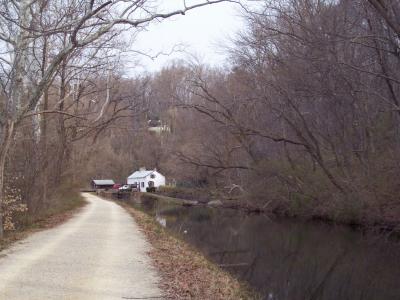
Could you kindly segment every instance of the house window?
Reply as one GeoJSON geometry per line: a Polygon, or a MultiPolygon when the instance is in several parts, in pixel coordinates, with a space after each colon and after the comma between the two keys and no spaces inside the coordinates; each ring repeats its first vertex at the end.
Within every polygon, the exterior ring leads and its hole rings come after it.
{"type": "Polygon", "coordinates": [[[156,178],[155,177],[155,174],[151,174],[150,177],[152,179],[156,178]]]}
{"type": "Polygon", "coordinates": [[[141,182],[141,187],[144,187],[144,182],[141,182]]]}

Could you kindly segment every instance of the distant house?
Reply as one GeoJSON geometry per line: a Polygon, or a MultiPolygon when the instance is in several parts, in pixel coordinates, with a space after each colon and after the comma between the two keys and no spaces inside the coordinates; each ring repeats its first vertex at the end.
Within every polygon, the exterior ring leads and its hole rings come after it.
{"type": "Polygon", "coordinates": [[[114,186],[115,182],[112,180],[92,180],[92,182],[91,184],[94,189],[110,189],[114,186]]]}
{"type": "Polygon", "coordinates": [[[135,172],[128,177],[127,180],[127,184],[130,185],[135,185],[139,188],[141,192],[146,192],[146,188],[150,188],[153,187],[157,188],[161,186],[165,185],[165,176],[164,176],[156,170],[146,170],[145,168],[141,168],[140,170],[135,172]]]}
{"type": "Polygon", "coordinates": [[[162,121],[157,118],[155,119],[149,119],[148,122],[148,131],[153,132],[160,135],[160,134],[170,132],[170,127],[167,125],[162,123],[162,121]]]}

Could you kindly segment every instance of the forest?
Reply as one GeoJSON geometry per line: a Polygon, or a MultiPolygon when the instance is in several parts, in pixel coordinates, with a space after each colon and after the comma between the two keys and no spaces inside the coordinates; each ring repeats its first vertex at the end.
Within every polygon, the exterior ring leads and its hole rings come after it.
{"type": "MultiPolygon", "coordinates": [[[[123,10],[115,6],[124,1],[83,1],[67,0],[11,1],[1,0],[0,5],[0,172],[0,221],[6,230],[14,229],[22,215],[34,216],[52,207],[56,198],[65,192],[87,186],[92,178],[112,178],[122,182],[138,167],[158,168],[176,188],[200,190],[225,199],[238,199],[267,211],[289,216],[324,219],[353,224],[396,226],[400,217],[399,191],[400,163],[400,2],[387,0],[261,0],[261,8],[255,11],[242,7],[242,16],[247,24],[225,49],[229,57],[225,67],[213,67],[195,60],[177,60],[155,73],[127,76],[122,53],[128,42],[123,36],[130,30],[133,37],[154,21],[185,13],[184,11],[158,12],[149,1],[134,1],[123,10]]],[[[207,1],[184,9],[188,10],[222,1],[207,1]]],[[[0,225],[0,238],[4,229],[0,225]]]]}

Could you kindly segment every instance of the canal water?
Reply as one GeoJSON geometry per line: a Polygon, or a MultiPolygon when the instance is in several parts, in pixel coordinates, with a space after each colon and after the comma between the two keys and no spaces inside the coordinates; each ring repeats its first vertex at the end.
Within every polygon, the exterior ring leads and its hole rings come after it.
{"type": "Polygon", "coordinates": [[[274,300],[326,299],[333,300],[349,300],[374,299],[396,300],[400,299],[400,243],[384,234],[362,233],[343,226],[334,226],[320,223],[271,218],[264,215],[247,214],[236,210],[201,207],[187,207],[171,204],[156,200],[147,200],[138,207],[152,216],[164,227],[193,245],[212,261],[242,280],[246,281],[263,295],[263,299],[274,300]]]}

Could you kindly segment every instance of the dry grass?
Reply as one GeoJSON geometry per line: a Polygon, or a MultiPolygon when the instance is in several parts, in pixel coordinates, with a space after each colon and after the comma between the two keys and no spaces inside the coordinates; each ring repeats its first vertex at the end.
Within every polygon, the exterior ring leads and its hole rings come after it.
{"type": "Polygon", "coordinates": [[[4,238],[0,240],[0,251],[8,247],[17,241],[21,240],[27,237],[31,234],[41,230],[52,228],[58,225],[63,223],[69,219],[79,211],[87,202],[78,194],[74,194],[72,198],[64,199],[63,203],[59,205],[54,207],[50,210],[46,211],[41,217],[31,221],[29,219],[29,223],[26,222],[24,226],[14,231],[10,231],[6,232],[4,238]]]}
{"type": "Polygon", "coordinates": [[[152,245],[152,249],[149,254],[152,258],[162,277],[161,287],[165,293],[168,299],[196,299],[209,300],[230,299],[234,300],[245,299],[260,299],[257,294],[250,289],[246,284],[240,282],[229,274],[210,262],[201,254],[186,243],[169,234],[157,223],[149,216],[125,204],[122,204],[132,215],[152,245]]]}

